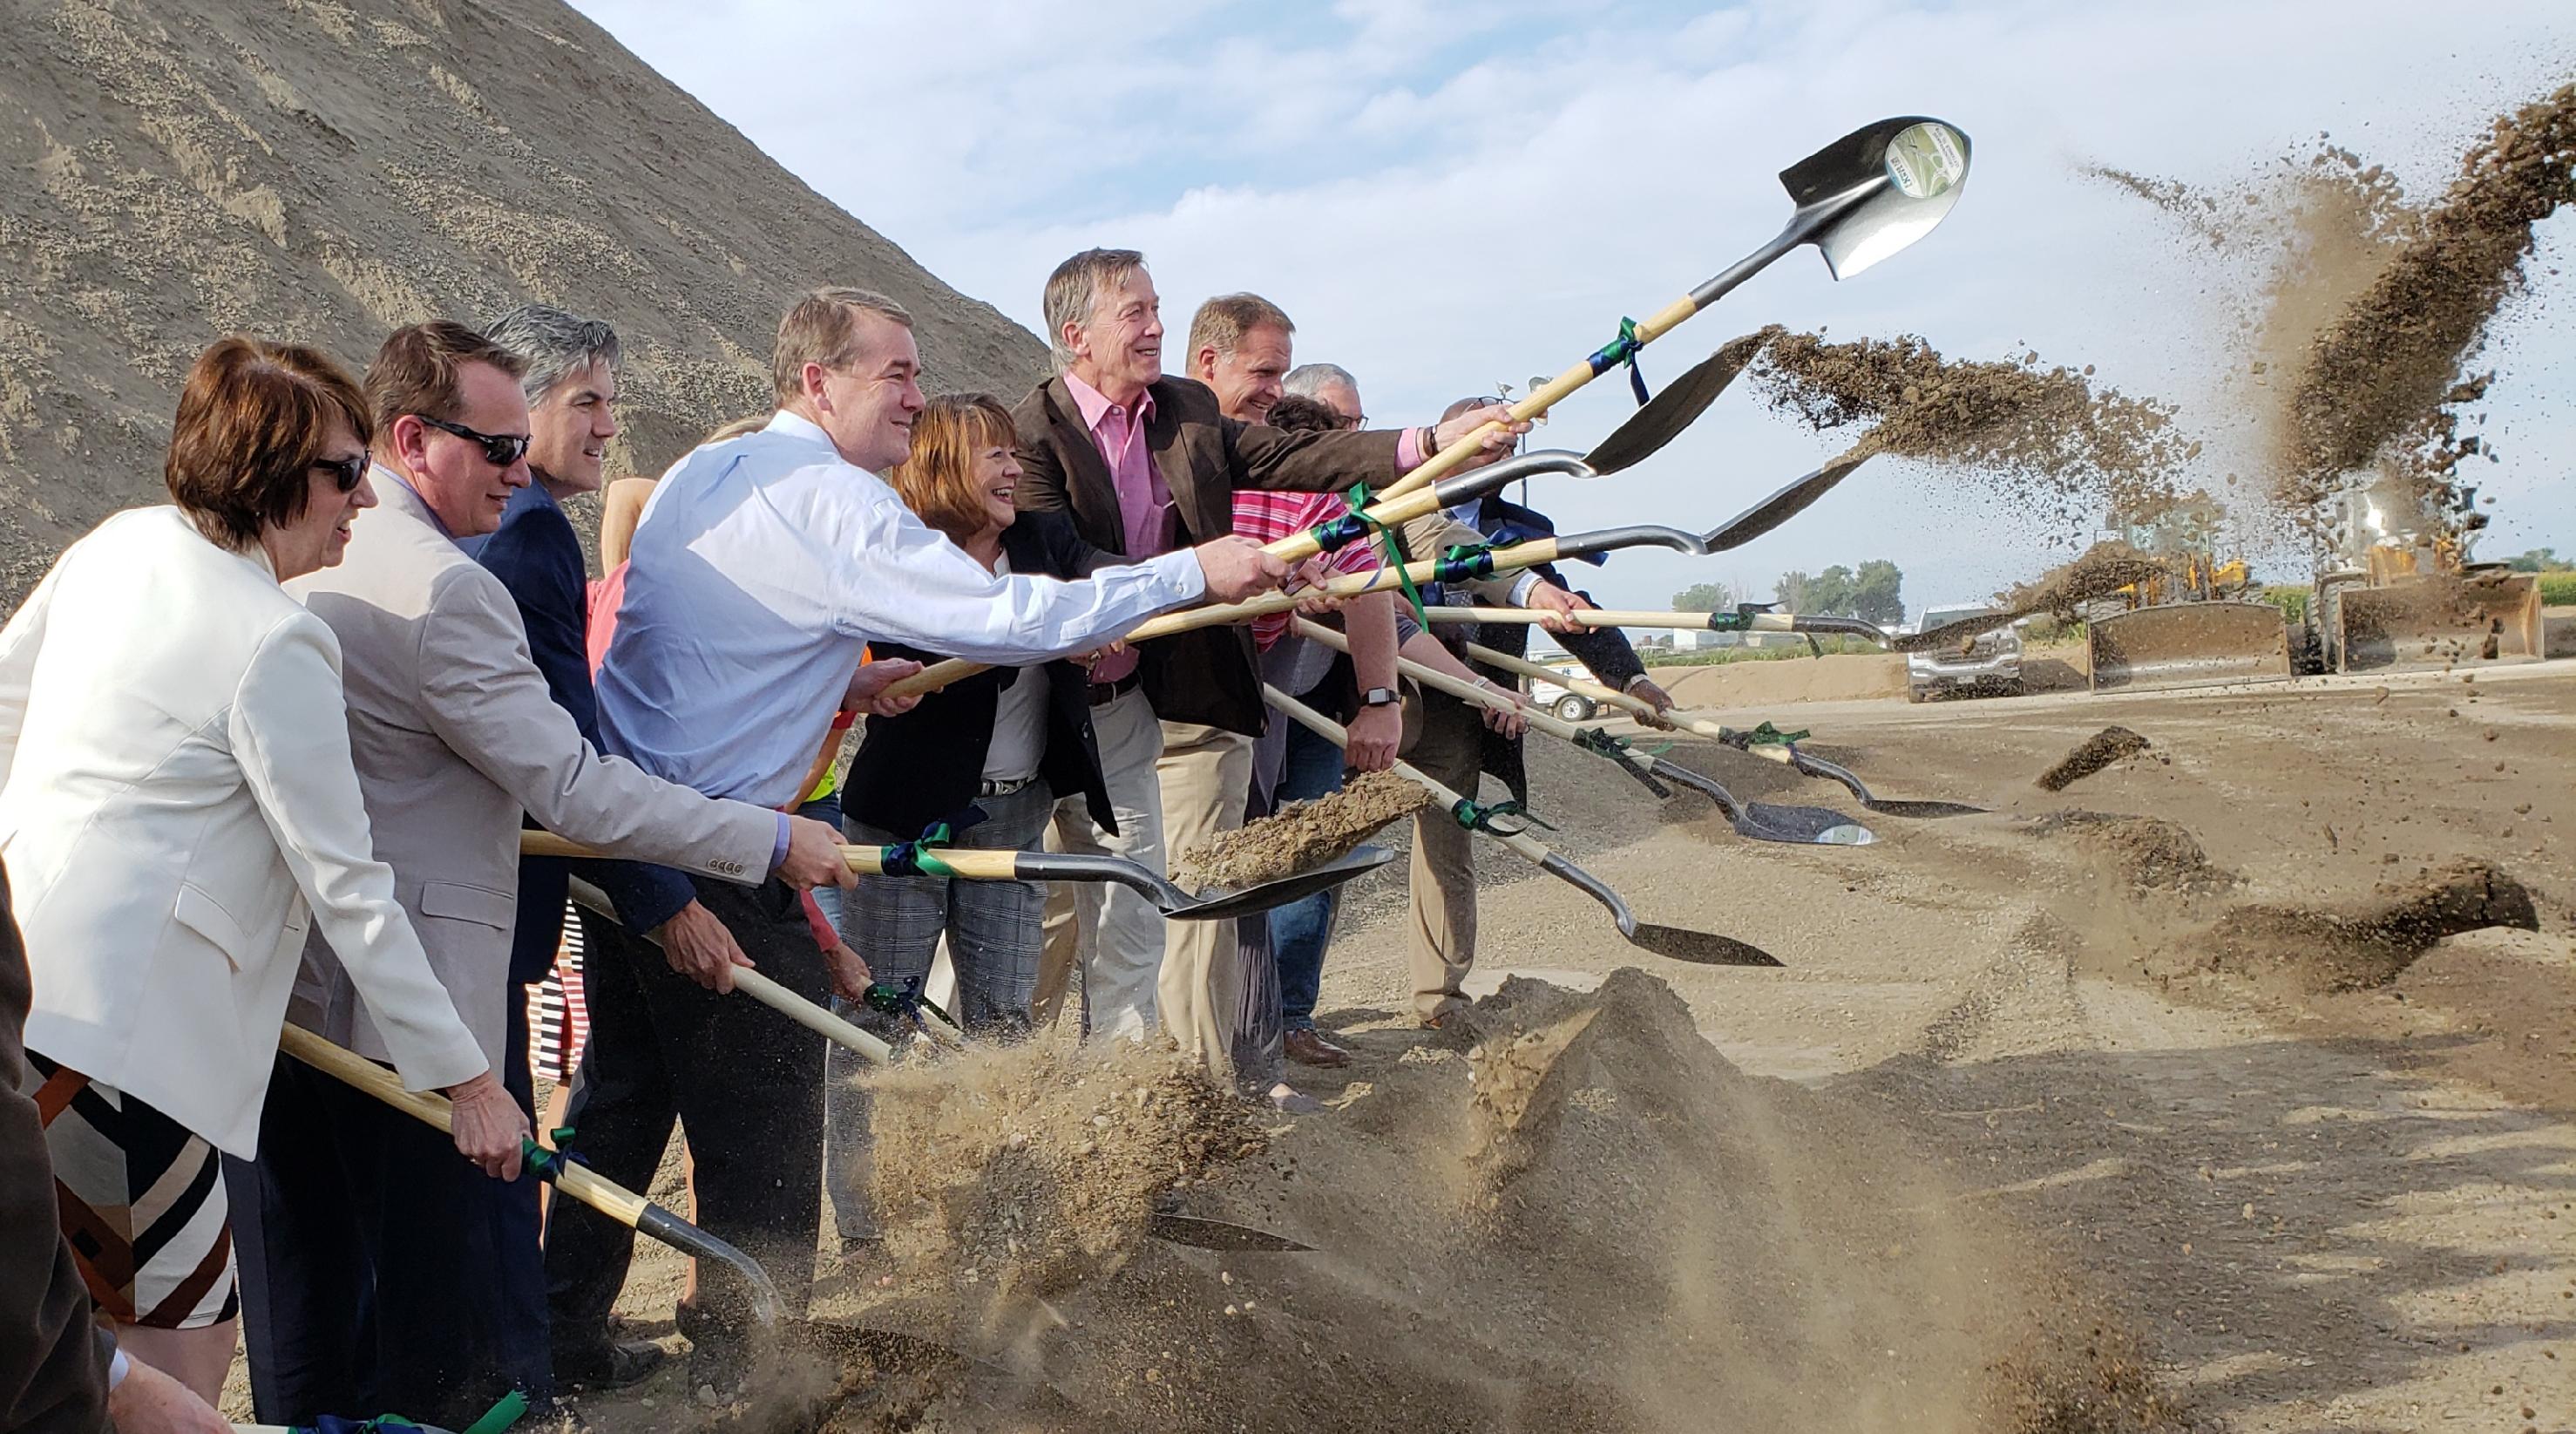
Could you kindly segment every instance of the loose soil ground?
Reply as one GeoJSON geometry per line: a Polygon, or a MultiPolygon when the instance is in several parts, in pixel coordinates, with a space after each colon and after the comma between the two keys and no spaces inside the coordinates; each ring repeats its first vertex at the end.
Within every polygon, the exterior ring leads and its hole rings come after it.
{"type": "MultiPolygon", "coordinates": [[[[1692,1370],[1691,1399],[1847,1428],[2370,1430],[2576,1428],[2576,862],[2558,822],[2576,815],[2576,667],[2539,663],[2482,670],[2105,697],[2073,693],[1915,708],[1887,700],[1800,706],[1817,753],[1855,768],[1882,796],[1970,800],[1994,814],[1915,823],[1874,816],[1871,848],[1788,847],[1738,841],[1687,793],[1662,805],[1548,745],[1531,748],[1538,801],[1565,821],[1553,844],[1627,893],[1642,918],[1719,929],[1783,955],[1788,971],[1729,971],[1664,964],[1621,943],[1595,904],[1487,845],[1480,989],[1515,967],[1572,990],[1638,965],[1679,996],[1625,976],[1585,999],[1516,984],[1455,1033],[1418,1031],[1406,1015],[1400,874],[1355,883],[1321,1014],[1358,1052],[1350,1072],[1302,1073],[1324,1114],[1261,1120],[1264,1149],[1184,1191],[1192,1208],[1296,1234],[1320,1248],[1310,1256],[1219,1256],[1142,1241],[1117,1272],[1028,1307],[1060,1314],[988,1343],[1117,1428],[1271,1426],[1225,1390],[1293,1396],[1309,1427],[1685,1427],[1661,1382],[1692,1370]],[[2472,860],[2518,884],[2538,925],[2433,938],[2377,983],[2323,990],[2212,961],[2205,928],[2228,913],[2426,912],[2472,860]],[[2064,1339],[1975,1341],[1978,1376],[1894,1387],[1850,1355],[1863,1336],[1908,1376],[1960,1360],[1956,1309],[2012,1323],[2034,1308],[2064,1339]],[[2159,757],[2098,772],[2074,799],[2037,792],[2030,775],[2110,721],[2149,736],[2159,757]],[[1691,1287],[1709,1253],[1768,1252],[1755,1280],[1691,1287]],[[1468,1050],[1552,1054],[1486,1094],[1468,1050]],[[1504,1168],[1547,1194],[1483,1224],[1476,1212],[1504,1168]],[[1581,1229],[1561,1253],[1614,1274],[1618,1300],[1529,1248],[1581,1229]],[[1646,1369],[1584,1349],[1653,1351],[1687,1334],[1686,1353],[1646,1369]],[[1753,1324],[1675,1322],[1678,1292],[1753,1324]],[[1689,1202],[1640,1195],[1684,1174],[1689,1202]],[[1726,1221],[1692,1218],[1690,1201],[1725,1201],[1726,1221]]],[[[883,1256],[827,1278],[824,1308],[912,1328],[896,1295],[957,1292],[883,1256]]],[[[1748,796],[1846,806],[1841,790],[1707,743],[1675,750],[1748,796]]],[[[599,1428],[695,1428],[677,1372],[585,1411],[599,1428]]],[[[957,1407],[953,1391],[908,1403],[923,1414],[833,1427],[1085,1428],[1078,1420],[957,1407]]],[[[648,1251],[626,1304],[640,1332],[667,1336],[678,1262],[648,1251]]]]}

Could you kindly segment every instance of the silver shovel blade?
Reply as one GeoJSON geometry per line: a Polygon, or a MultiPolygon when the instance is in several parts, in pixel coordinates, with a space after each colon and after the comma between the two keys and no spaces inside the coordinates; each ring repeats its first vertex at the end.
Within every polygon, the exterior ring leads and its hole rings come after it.
{"type": "Polygon", "coordinates": [[[1746,967],[1781,968],[1786,964],[1749,943],[1711,933],[1641,922],[1627,936],[1633,946],[1671,959],[1697,964],[1746,967]]]}
{"type": "Polygon", "coordinates": [[[1742,817],[1733,824],[1739,833],[1756,839],[1802,844],[1841,845],[1866,845],[1875,842],[1874,833],[1838,811],[1819,807],[1778,805],[1756,801],[1748,804],[1742,817]]]}
{"type": "Polygon", "coordinates": [[[1309,1252],[1313,1247],[1271,1232],[1216,1219],[1186,1215],[1175,1211],[1160,1211],[1149,1217],[1148,1231],[1156,1237],[1179,1245],[1225,1252],[1309,1252]]]}

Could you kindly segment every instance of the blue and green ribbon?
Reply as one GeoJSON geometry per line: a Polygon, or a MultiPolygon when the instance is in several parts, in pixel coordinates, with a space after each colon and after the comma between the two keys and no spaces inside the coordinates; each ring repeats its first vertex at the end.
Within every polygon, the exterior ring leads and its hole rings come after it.
{"type": "Polygon", "coordinates": [[[1500,830],[1493,824],[1499,817],[1554,830],[1554,825],[1531,813],[1518,799],[1508,799],[1490,804],[1481,803],[1472,798],[1461,797],[1449,809],[1450,815],[1465,829],[1495,835],[1513,835],[1527,827],[1500,830]]]}
{"type": "Polygon", "coordinates": [[[1638,335],[1633,319],[1622,317],[1617,338],[1587,358],[1591,373],[1596,377],[1614,367],[1625,365],[1636,402],[1642,407],[1651,399],[1635,357],[1647,342],[1638,335]]]}
{"type": "Polygon", "coordinates": [[[931,824],[917,839],[881,847],[880,852],[882,874],[889,876],[917,876],[955,877],[956,871],[934,852],[933,848],[948,846],[953,842],[952,826],[944,821],[931,824]]]}

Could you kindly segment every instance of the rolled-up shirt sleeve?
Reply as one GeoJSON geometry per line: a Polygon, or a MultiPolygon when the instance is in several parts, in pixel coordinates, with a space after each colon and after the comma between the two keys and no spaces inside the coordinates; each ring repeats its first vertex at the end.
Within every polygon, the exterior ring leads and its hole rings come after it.
{"type": "Polygon", "coordinates": [[[865,540],[837,569],[835,623],[847,635],[886,640],[996,666],[1027,665],[1098,646],[1160,612],[1196,601],[1205,594],[1205,577],[1193,551],[1184,549],[1140,563],[1100,568],[1084,581],[1070,582],[1040,575],[995,575],[895,502],[872,508],[865,540]]]}

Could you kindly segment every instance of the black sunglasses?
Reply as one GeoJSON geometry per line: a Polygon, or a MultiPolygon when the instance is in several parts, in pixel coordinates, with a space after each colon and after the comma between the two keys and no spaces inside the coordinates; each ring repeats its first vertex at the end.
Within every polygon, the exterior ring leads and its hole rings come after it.
{"type": "Polygon", "coordinates": [[[486,461],[498,467],[506,468],[516,463],[527,451],[532,441],[530,435],[496,435],[483,433],[453,422],[420,414],[414,414],[422,423],[479,445],[486,461]]]}
{"type": "Polygon", "coordinates": [[[317,458],[312,465],[314,469],[331,473],[338,491],[344,494],[354,491],[363,480],[371,464],[371,457],[366,453],[361,453],[342,459],[317,458]]]}

